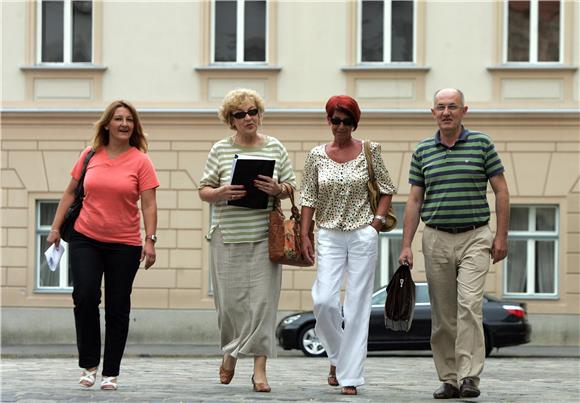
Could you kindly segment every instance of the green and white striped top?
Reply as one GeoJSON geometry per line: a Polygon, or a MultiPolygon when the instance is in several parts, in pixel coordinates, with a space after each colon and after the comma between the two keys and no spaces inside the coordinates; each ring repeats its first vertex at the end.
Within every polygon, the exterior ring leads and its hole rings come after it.
{"type": "Polygon", "coordinates": [[[457,141],[452,147],[446,147],[440,140],[439,131],[433,136],[420,142],[412,156],[408,183],[425,188],[425,196],[421,211],[421,219],[427,224],[443,227],[463,227],[480,224],[488,221],[490,217],[490,212],[486,196],[487,184],[490,178],[504,172],[504,168],[489,135],[479,132],[473,132],[464,128],[457,141]]]}
{"type": "MultiPolygon", "coordinates": [[[[274,159],[275,163],[273,178],[280,183],[285,182],[296,188],[296,178],[287,151],[280,141],[270,136],[263,136],[267,139],[263,144],[257,147],[244,147],[234,143],[232,136],[215,143],[209,153],[199,188],[208,186],[216,188],[230,183],[232,162],[236,154],[250,155],[274,159]]],[[[227,205],[225,201],[216,202],[213,206],[212,224],[207,238],[209,239],[215,228],[219,225],[225,243],[241,243],[262,241],[268,239],[268,216],[273,207],[274,197],[270,197],[267,209],[252,209],[227,205]]]]}

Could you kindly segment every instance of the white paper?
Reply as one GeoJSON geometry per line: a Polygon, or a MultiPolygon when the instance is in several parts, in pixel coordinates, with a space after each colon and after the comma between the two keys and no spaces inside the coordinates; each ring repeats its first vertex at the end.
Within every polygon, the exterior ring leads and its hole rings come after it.
{"type": "Polygon", "coordinates": [[[58,248],[53,244],[45,251],[45,255],[48,265],[48,266],[51,271],[55,271],[59,264],[61,258],[64,252],[64,247],[61,243],[58,248]]]}

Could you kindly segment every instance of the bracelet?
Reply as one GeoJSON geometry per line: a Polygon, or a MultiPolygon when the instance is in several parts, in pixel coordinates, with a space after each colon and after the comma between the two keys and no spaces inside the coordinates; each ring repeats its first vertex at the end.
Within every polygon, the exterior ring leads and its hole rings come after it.
{"type": "Polygon", "coordinates": [[[54,232],[59,233],[59,230],[51,229],[50,232],[54,232]]]}

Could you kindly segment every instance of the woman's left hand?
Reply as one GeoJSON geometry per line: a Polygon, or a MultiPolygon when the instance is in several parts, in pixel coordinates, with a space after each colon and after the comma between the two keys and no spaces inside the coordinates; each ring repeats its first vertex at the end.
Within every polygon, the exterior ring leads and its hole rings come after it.
{"type": "Polygon", "coordinates": [[[257,179],[253,183],[255,187],[264,192],[272,196],[277,196],[281,193],[282,189],[280,185],[272,178],[267,176],[262,175],[258,175],[257,179]]]}
{"type": "Polygon", "coordinates": [[[140,258],[141,263],[144,259],[145,261],[145,266],[144,266],[146,270],[148,269],[155,263],[156,259],[155,247],[153,243],[151,242],[146,241],[142,250],[141,259],[140,258]]]}
{"type": "Polygon", "coordinates": [[[368,224],[372,227],[379,233],[382,226],[382,224],[381,222],[377,220],[373,220],[371,224],[368,224]]]}

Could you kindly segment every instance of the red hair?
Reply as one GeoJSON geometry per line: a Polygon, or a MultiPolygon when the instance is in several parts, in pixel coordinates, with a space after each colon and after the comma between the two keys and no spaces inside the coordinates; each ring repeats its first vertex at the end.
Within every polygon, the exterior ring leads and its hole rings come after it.
{"type": "Polygon", "coordinates": [[[345,95],[339,95],[330,97],[326,104],[325,108],[327,113],[328,118],[331,118],[335,111],[340,111],[347,114],[353,118],[355,122],[353,128],[356,129],[358,125],[360,119],[361,113],[359,106],[355,99],[349,96],[345,95]]]}

